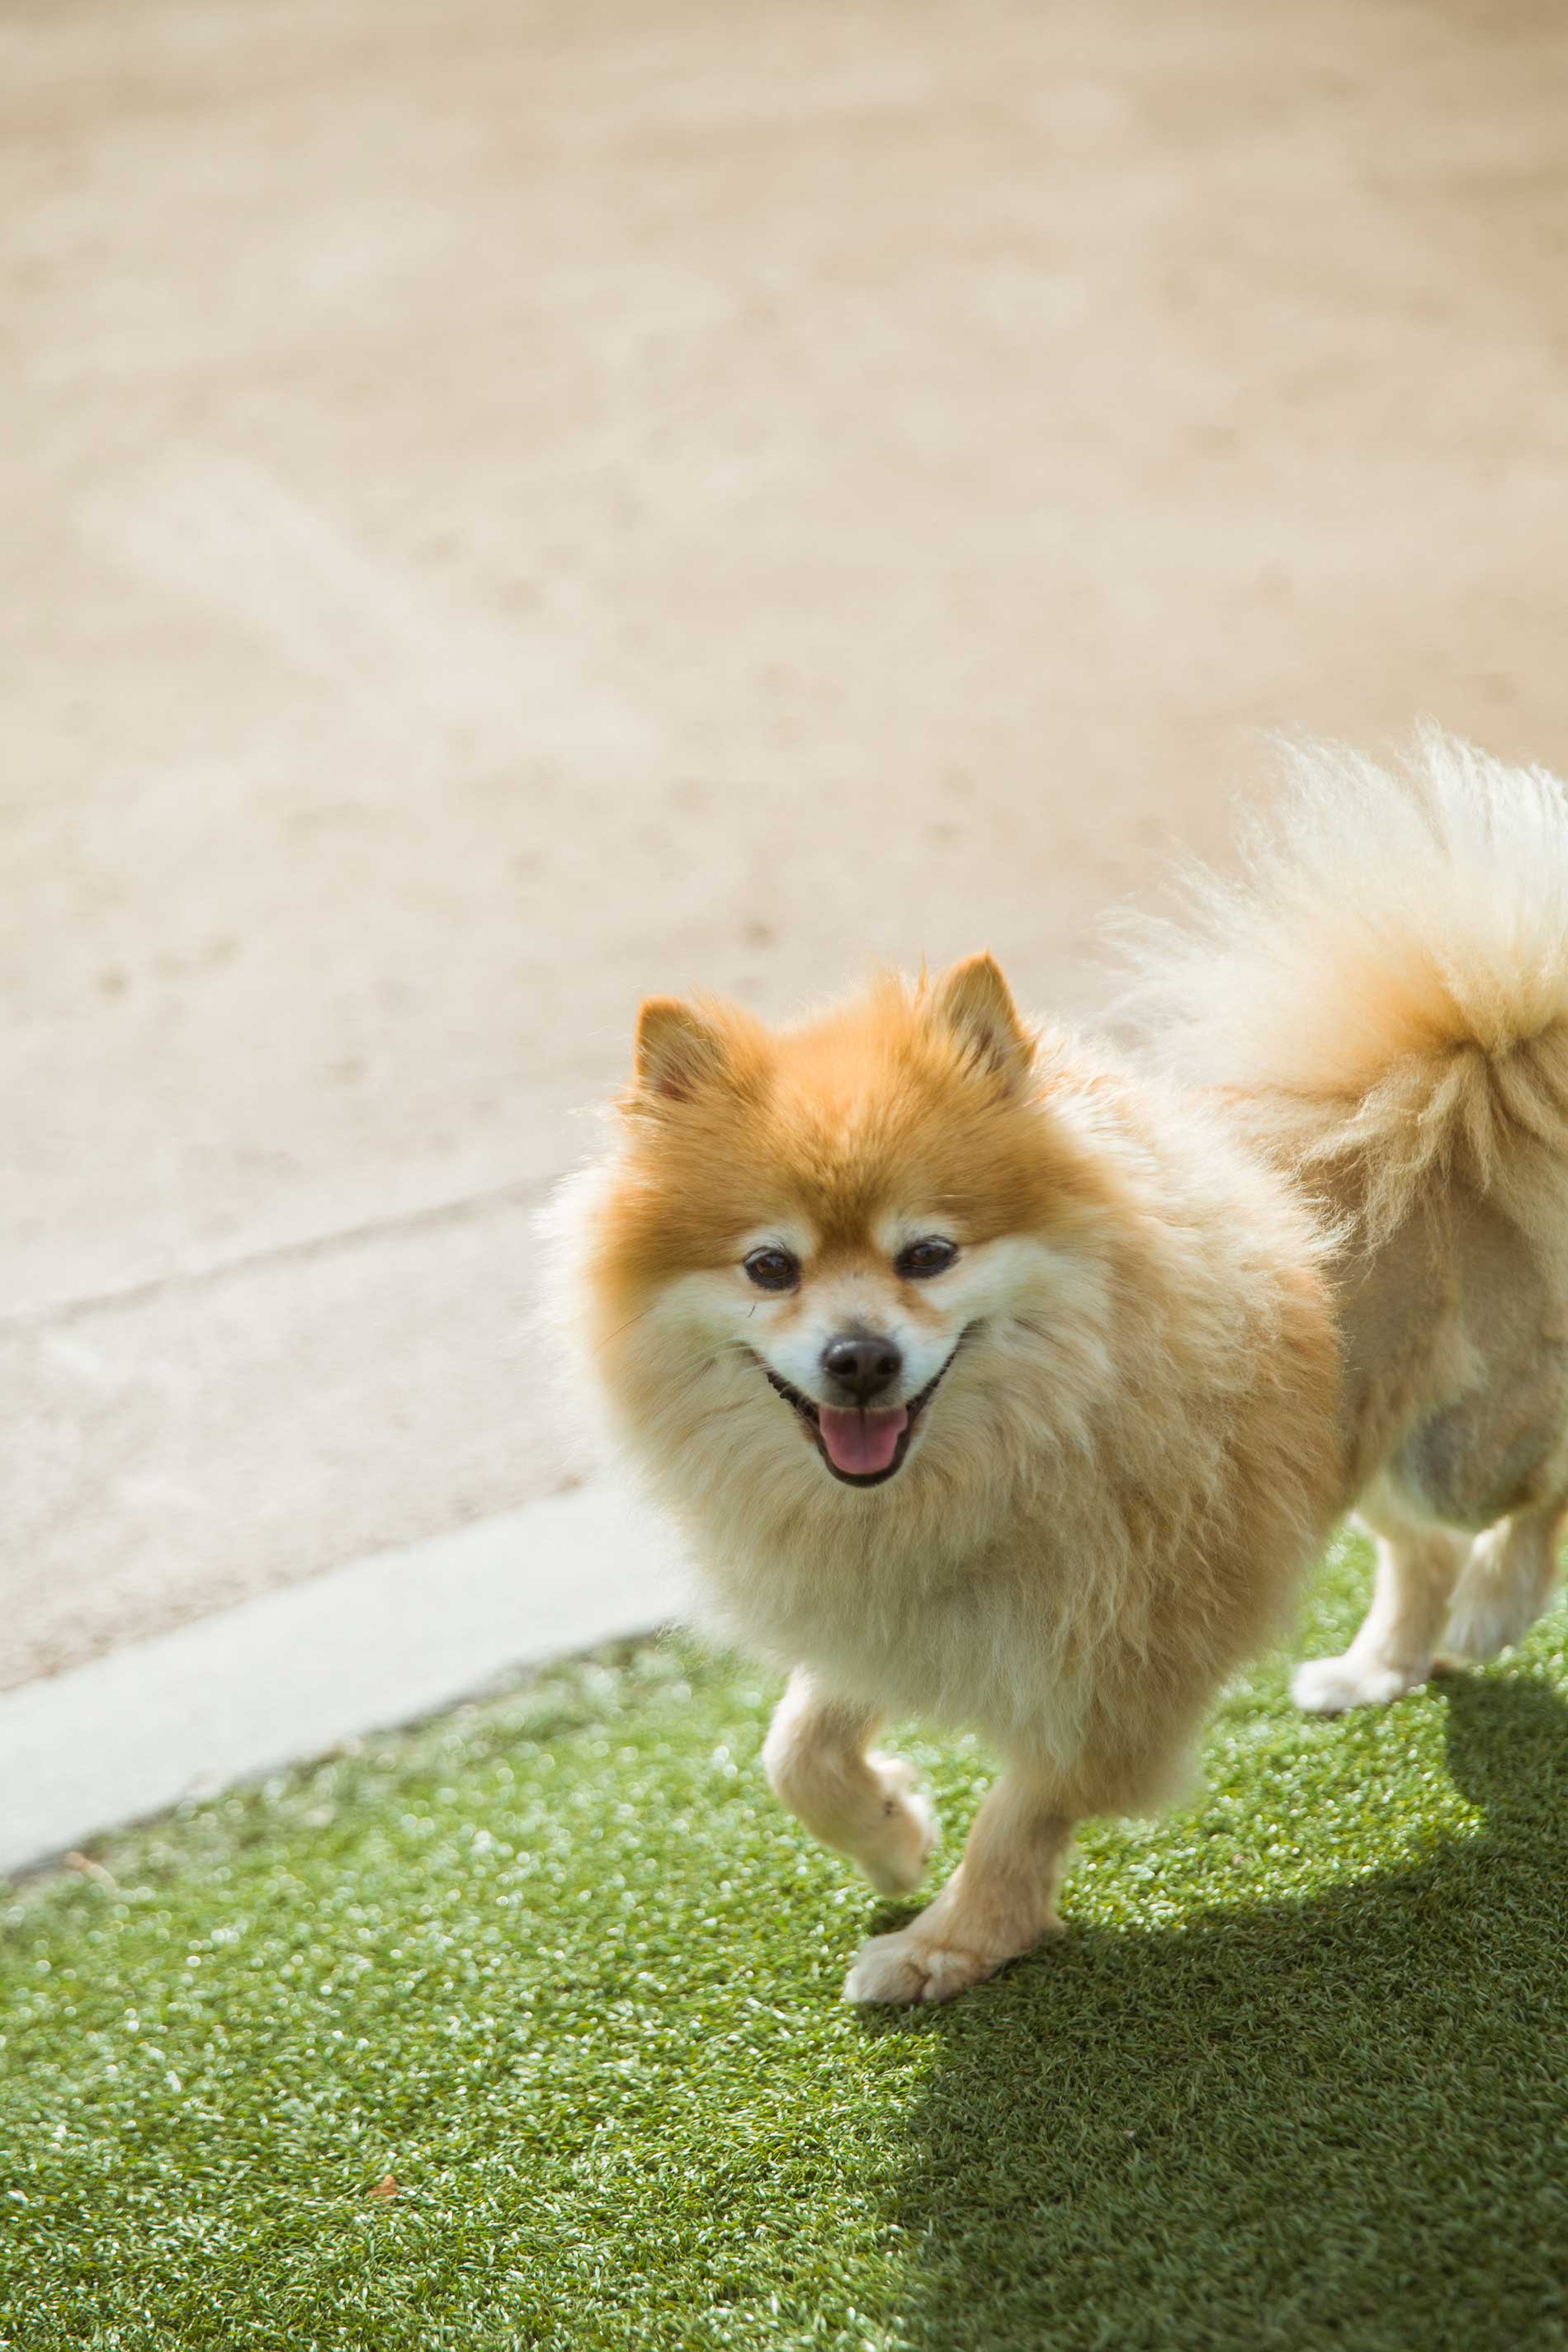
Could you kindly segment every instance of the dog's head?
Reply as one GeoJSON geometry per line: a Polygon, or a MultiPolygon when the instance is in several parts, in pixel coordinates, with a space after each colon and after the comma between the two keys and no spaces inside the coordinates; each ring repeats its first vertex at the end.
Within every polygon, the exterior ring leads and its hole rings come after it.
{"type": "Polygon", "coordinates": [[[741,1478],[774,1496],[916,1484],[942,1461],[950,1479],[994,1475],[996,1461],[961,1458],[1001,1425],[1025,1369],[1051,1357],[1049,1319],[1082,1307],[1082,1230],[1103,1204],[1104,1176],[1076,1120],[1063,1118],[997,965],[977,955],[932,982],[881,982],[855,1003],[778,1034],[733,1007],[652,999],[641,1008],[633,1078],[621,1104],[625,1137],[598,1203],[591,1257],[598,1360],[640,1444],[689,1489],[741,1478]]]}

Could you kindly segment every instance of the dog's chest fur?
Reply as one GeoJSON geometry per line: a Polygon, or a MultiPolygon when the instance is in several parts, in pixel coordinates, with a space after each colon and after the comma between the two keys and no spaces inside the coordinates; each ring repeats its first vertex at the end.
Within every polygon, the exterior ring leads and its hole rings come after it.
{"type": "Polygon", "coordinates": [[[968,1560],[827,1562],[780,1556],[699,1559],[707,1609],[719,1630],[785,1669],[805,1664],[840,1691],[891,1712],[980,1730],[1004,1750],[1039,1752],[1065,1764],[1077,1752],[1083,1704],[1083,1679],[1070,1607],[1064,1603],[1059,1582],[1068,1570],[1042,1528],[1007,1548],[985,1549],[968,1560]]]}

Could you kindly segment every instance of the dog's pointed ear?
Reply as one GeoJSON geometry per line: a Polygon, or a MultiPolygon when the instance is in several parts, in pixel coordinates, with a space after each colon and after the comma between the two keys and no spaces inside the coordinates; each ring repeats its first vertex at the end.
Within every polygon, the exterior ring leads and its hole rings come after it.
{"type": "Polygon", "coordinates": [[[725,1044],[718,1028],[695,1007],[677,998],[657,997],[645,1000],[639,1008],[635,1044],[635,1087],[640,1097],[687,1100],[723,1074],[728,1063],[725,1044]]]}
{"type": "Polygon", "coordinates": [[[953,965],[935,982],[931,995],[932,1012],[956,1034],[980,1065],[992,1068],[1011,1089],[1022,1085],[1028,1072],[1035,1049],[1001,970],[990,953],[981,951],[953,965]]]}

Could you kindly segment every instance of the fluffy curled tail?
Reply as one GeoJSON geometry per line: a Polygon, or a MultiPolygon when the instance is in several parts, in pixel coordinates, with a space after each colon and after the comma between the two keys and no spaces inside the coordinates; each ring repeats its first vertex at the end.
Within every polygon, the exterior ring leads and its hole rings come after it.
{"type": "Polygon", "coordinates": [[[1458,1172],[1529,1221],[1568,1184],[1568,793],[1543,770],[1510,768],[1432,730],[1395,771],[1334,746],[1289,750],[1287,790],[1277,806],[1247,830],[1239,878],[1191,875],[1183,915],[1147,928],[1134,943],[1138,1008],[1186,1076],[1226,1094],[1262,1141],[1295,1163],[1333,1164],[1352,1174],[1373,1237],[1400,1223],[1429,1183],[1458,1172]]]}

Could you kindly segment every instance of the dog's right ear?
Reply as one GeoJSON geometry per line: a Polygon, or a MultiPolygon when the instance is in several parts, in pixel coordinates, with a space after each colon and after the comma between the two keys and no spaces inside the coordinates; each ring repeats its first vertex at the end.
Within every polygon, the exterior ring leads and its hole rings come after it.
{"type": "Polygon", "coordinates": [[[687,1100],[723,1074],[728,1062],[724,1042],[718,1029],[693,1006],[679,999],[658,997],[645,1000],[639,1010],[635,1044],[635,1084],[637,1094],[644,1098],[687,1100]]]}

